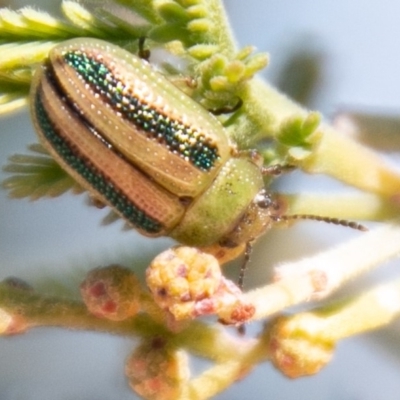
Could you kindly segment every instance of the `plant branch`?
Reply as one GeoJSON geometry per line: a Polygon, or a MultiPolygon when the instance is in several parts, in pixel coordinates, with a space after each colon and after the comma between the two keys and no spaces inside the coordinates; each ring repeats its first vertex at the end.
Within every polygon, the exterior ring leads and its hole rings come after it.
{"type": "Polygon", "coordinates": [[[383,196],[365,193],[349,194],[323,193],[279,194],[284,198],[287,215],[301,215],[310,214],[310,209],[314,215],[349,220],[381,221],[398,218],[399,212],[399,207],[393,202],[383,196]]]}
{"type": "Polygon", "coordinates": [[[328,296],[343,284],[369,270],[376,268],[386,261],[399,255],[400,225],[387,225],[366,233],[353,240],[314,256],[297,261],[283,264],[276,268],[275,275],[276,282],[245,294],[245,299],[257,307],[253,320],[265,318],[290,306],[313,300],[321,299],[328,296]]]}

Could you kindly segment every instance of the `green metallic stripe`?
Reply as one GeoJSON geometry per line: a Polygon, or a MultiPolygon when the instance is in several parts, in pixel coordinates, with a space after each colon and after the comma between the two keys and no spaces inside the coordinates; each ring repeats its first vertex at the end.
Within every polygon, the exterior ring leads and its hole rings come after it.
{"type": "Polygon", "coordinates": [[[106,176],[96,169],[89,161],[82,158],[77,149],[64,138],[57,130],[52,123],[41,99],[41,90],[39,89],[36,94],[34,105],[34,111],[37,122],[43,135],[64,162],[66,162],[70,168],[77,172],[92,187],[105,197],[121,215],[135,226],[150,234],[156,234],[162,231],[163,227],[159,222],[151,218],[144,212],[137,207],[119,190],[108,180],[106,176]]]}
{"type": "Polygon", "coordinates": [[[168,116],[157,111],[150,105],[136,97],[124,92],[125,84],[114,75],[111,68],[78,50],[64,52],[63,56],[66,63],[72,67],[91,87],[97,93],[117,112],[143,131],[149,138],[162,143],[172,152],[186,159],[197,168],[203,171],[209,171],[220,158],[218,148],[207,140],[206,135],[176,120],[171,120],[168,116]]]}

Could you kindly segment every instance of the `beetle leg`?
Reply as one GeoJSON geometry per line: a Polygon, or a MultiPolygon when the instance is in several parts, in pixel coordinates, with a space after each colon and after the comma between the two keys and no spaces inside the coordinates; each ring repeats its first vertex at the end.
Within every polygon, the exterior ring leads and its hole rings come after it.
{"type": "Polygon", "coordinates": [[[100,197],[95,195],[95,194],[90,193],[88,197],[87,202],[90,206],[93,206],[99,209],[102,209],[106,207],[107,205],[100,197]]]}
{"type": "Polygon", "coordinates": [[[238,280],[238,285],[241,290],[243,289],[245,275],[247,268],[248,263],[250,260],[251,255],[253,248],[252,242],[247,242],[245,246],[244,257],[240,270],[238,280]]]}
{"type": "Polygon", "coordinates": [[[210,112],[215,115],[228,114],[232,113],[238,110],[242,107],[243,103],[242,99],[238,97],[238,101],[235,105],[231,106],[226,106],[214,109],[209,109],[210,112]]]}
{"type": "Polygon", "coordinates": [[[244,252],[246,248],[245,244],[240,244],[232,247],[228,247],[217,244],[212,244],[214,245],[199,247],[200,250],[209,254],[211,254],[216,257],[220,265],[222,265],[233,260],[237,258],[244,252]]]}
{"type": "MultiPolygon", "coordinates": [[[[247,266],[250,259],[253,248],[252,242],[247,242],[245,246],[244,257],[239,273],[238,282],[238,286],[242,291],[244,284],[244,282],[245,274],[247,270],[247,266]]],[[[245,324],[242,324],[237,327],[237,331],[239,335],[243,336],[246,333],[246,329],[245,324]]]]}
{"type": "Polygon", "coordinates": [[[296,168],[294,165],[288,164],[277,164],[269,166],[264,166],[261,168],[261,172],[263,175],[267,175],[278,176],[284,173],[287,173],[292,171],[296,168]]]}
{"type": "Polygon", "coordinates": [[[148,61],[150,61],[149,60],[151,53],[149,49],[145,49],[144,46],[146,38],[146,37],[142,36],[144,37],[140,37],[138,41],[138,56],[142,59],[148,61]]]}

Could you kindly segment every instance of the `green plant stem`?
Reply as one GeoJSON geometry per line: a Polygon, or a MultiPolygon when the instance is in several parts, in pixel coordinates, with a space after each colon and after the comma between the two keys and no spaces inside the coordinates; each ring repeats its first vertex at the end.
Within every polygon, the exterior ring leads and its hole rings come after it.
{"type": "Polygon", "coordinates": [[[274,137],[278,133],[282,123],[292,116],[301,116],[305,118],[308,114],[307,110],[296,103],[287,96],[277,90],[264,80],[256,77],[246,83],[240,95],[243,101],[243,111],[252,127],[252,132],[243,132],[246,135],[254,136],[255,140],[274,137]]]}
{"type": "Polygon", "coordinates": [[[252,344],[253,340],[232,337],[220,327],[214,327],[198,321],[189,322],[180,332],[175,333],[168,331],[166,327],[155,321],[147,314],[142,313],[132,318],[118,322],[96,317],[88,312],[86,306],[80,301],[63,298],[45,296],[35,293],[14,288],[4,284],[0,284],[0,310],[11,317],[15,316],[22,320],[27,329],[38,327],[55,327],[80,330],[103,332],[114,335],[136,337],[145,337],[162,336],[168,339],[178,347],[184,347],[191,350],[194,354],[221,362],[242,356],[252,344]]]}
{"type": "Polygon", "coordinates": [[[13,113],[26,108],[29,103],[29,98],[27,97],[15,96],[17,97],[13,100],[11,95],[7,95],[1,96],[0,94],[0,115],[4,115],[13,113]]]}
{"type": "Polygon", "coordinates": [[[400,191],[400,175],[388,166],[373,152],[327,125],[320,128],[323,135],[319,144],[314,150],[310,157],[306,158],[302,164],[305,171],[312,173],[318,173],[327,174],[337,178],[344,182],[364,190],[390,197],[399,195],[400,191]]]}
{"type": "MultiPolygon", "coordinates": [[[[341,181],[360,189],[386,196],[397,196],[400,192],[400,174],[391,169],[373,152],[352,140],[352,138],[342,134],[327,124],[323,124],[318,128],[318,132],[321,136],[308,157],[293,162],[308,173],[321,173],[329,175],[341,181]]],[[[306,118],[308,112],[303,108],[262,80],[253,78],[246,86],[241,94],[244,104],[244,111],[247,121],[237,128],[254,141],[265,138],[272,138],[277,135],[282,124],[290,118],[298,116],[306,118]]]]}
{"type": "Polygon", "coordinates": [[[326,297],[345,283],[361,274],[379,266],[384,262],[399,255],[400,231],[400,225],[385,225],[384,227],[362,234],[357,238],[316,255],[299,261],[282,264],[275,271],[275,283],[268,285],[245,294],[245,299],[255,306],[256,310],[253,320],[265,318],[290,306],[313,300],[317,300],[326,297]]]}
{"type": "Polygon", "coordinates": [[[300,215],[309,214],[311,209],[313,214],[320,216],[327,216],[333,218],[372,221],[381,221],[398,218],[399,212],[399,207],[393,202],[382,196],[367,193],[347,194],[325,193],[282,194],[287,208],[286,214],[291,215],[300,215]]]}
{"type": "Polygon", "coordinates": [[[254,345],[256,341],[245,337],[239,337],[235,334],[230,336],[221,326],[208,326],[206,330],[203,323],[194,320],[186,329],[176,335],[173,341],[178,345],[188,348],[195,354],[216,361],[220,363],[245,357],[254,345]]]}
{"type": "Polygon", "coordinates": [[[359,295],[337,303],[319,308],[312,311],[299,313],[294,315],[278,317],[267,326],[261,340],[268,344],[270,339],[269,332],[275,331],[275,339],[299,341],[298,348],[299,353],[305,350],[301,346],[301,341],[307,341],[310,346],[318,346],[322,344],[326,344],[333,348],[339,340],[386,326],[399,316],[400,310],[400,279],[372,289],[359,295]]]}
{"type": "MultiPolygon", "coordinates": [[[[182,399],[201,400],[211,398],[218,393],[229,387],[234,383],[243,378],[249,373],[256,364],[266,361],[269,356],[265,340],[246,340],[237,340],[235,349],[228,359],[213,366],[197,377],[192,379],[188,384],[183,394],[182,399]]],[[[219,347],[213,347],[215,350],[219,347]]]]}
{"type": "Polygon", "coordinates": [[[203,400],[211,398],[223,390],[229,387],[237,380],[238,380],[243,370],[243,366],[241,362],[235,360],[216,365],[210,368],[199,376],[191,380],[183,392],[181,398],[178,400],[184,400],[188,399],[193,400],[203,400]]]}
{"type": "MultiPolygon", "coordinates": [[[[399,316],[400,312],[400,280],[379,286],[345,302],[338,306],[323,308],[314,313],[313,322],[305,318],[302,326],[307,329],[306,326],[312,326],[315,333],[322,340],[335,342],[341,339],[363,333],[386,326],[399,316]]],[[[301,313],[297,317],[301,318],[301,313]]]]}
{"type": "Polygon", "coordinates": [[[0,284],[0,308],[9,314],[17,316],[23,319],[28,328],[48,326],[72,329],[97,331],[126,336],[134,336],[139,334],[143,334],[148,331],[148,335],[159,331],[162,327],[155,323],[149,318],[143,315],[125,321],[119,322],[98,318],[89,313],[85,305],[79,301],[68,299],[52,297],[47,297],[34,293],[12,288],[7,285],[0,284]]]}
{"type": "Polygon", "coordinates": [[[223,2],[220,0],[203,0],[203,5],[207,8],[210,18],[217,32],[213,32],[212,37],[213,40],[217,39],[220,51],[223,54],[232,59],[235,53],[236,53],[237,49],[236,41],[227,16],[223,2]]]}

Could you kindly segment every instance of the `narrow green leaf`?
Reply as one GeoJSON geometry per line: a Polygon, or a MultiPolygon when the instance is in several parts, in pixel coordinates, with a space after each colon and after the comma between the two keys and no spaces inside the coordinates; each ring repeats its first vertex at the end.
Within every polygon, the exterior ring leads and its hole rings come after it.
{"type": "Polygon", "coordinates": [[[44,152],[40,145],[35,146],[31,146],[30,150],[39,154],[16,155],[9,157],[9,162],[2,170],[13,175],[6,179],[1,184],[2,187],[8,190],[10,197],[17,198],[29,198],[33,201],[43,197],[57,197],[70,190],[76,193],[82,192],[83,190],[51,157],[43,154],[44,152]]]}
{"type": "MultiPolygon", "coordinates": [[[[158,14],[154,6],[156,1],[142,0],[113,0],[117,3],[125,6],[131,10],[134,10],[138,14],[144,18],[150,23],[154,24],[158,24],[162,22],[162,20],[158,14]]],[[[98,0],[94,0],[95,4],[98,0]]]]}
{"type": "Polygon", "coordinates": [[[37,11],[29,7],[28,7],[15,11],[8,9],[0,9],[0,38],[7,38],[14,41],[18,40],[33,40],[44,39],[49,40],[50,38],[59,39],[63,39],[82,34],[82,31],[59,19],[55,18],[44,12],[37,11]]]}
{"type": "Polygon", "coordinates": [[[25,42],[0,45],[0,52],[1,56],[0,61],[0,70],[23,68],[39,63],[45,58],[46,58],[49,52],[58,42],[56,41],[36,41],[32,42],[25,42]]]}
{"type": "Polygon", "coordinates": [[[187,13],[186,10],[176,3],[174,2],[164,2],[158,9],[159,15],[166,21],[172,23],[178,23],[183,24],[190,20],[190,18],[187,13]]]}

